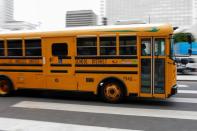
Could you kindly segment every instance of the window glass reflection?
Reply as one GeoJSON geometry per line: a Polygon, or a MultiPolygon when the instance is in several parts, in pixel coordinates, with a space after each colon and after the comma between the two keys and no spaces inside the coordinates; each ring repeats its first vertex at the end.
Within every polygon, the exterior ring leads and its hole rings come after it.
{"type": "Polygon", "coordinates": [[[151,39],[142,39],[141,44],[141,55],[144,56],[150,56],[151,54],[151,39]]]}
{"type": "Polygon", "coordinates": [[[165,39],[163,38],[158,38],[156,39],[155,40],[155,56],[164,56],[165,54],[165,39]]]}

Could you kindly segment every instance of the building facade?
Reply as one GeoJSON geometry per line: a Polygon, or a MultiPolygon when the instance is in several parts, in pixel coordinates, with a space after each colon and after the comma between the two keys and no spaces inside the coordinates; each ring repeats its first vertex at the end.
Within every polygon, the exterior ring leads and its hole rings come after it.
{"type": "Polygon", "coordinates": [[[0,0],[0,27],[3,26],[4,23],[6,23],[6,21],[12,21],[13,19],[13,15],[14,5],[14,1],[12,0],[0,0]]]}
{"type": "Polygon", "coordinates": [[[197,23],[193,25],[188,27],[185,32],[189,32],[193,34],[195,38],[196,43],[197,41],[197,23]]]}
{"type": "Polygon", "coordinates": [[[97,25],[97,15],[91,10],[79,10],[75,11],[67,11],[66,18],[66,27],[70,27],[85,26],[93,26],[97,25]]]}
{"type": "Polygon", "coordinates": [[[108,22],[109,24],[113,24],[120,20],[134,20],[139,19],[146,22],[147,23],[170,23],[174,26],[186,26],[194,24],[197,20],[197,0],[137,0],[139,1],[133,0],[106,0],[106,17],[108,18],[108,22]]]}
{"type": "Polygon", "coordinates": [[[197,24],[197,0],[193,0],[193,23],[197,24]]]}
{"type": "Polygon", "coordinates": [[[4,24],[2,27],[4,28],[2,29],[14,31],[21,30],[33,30],[37,28],[39,26],[35,24],[34,24],[24,21],[17,21],[13,20],[15,21],[8,21],[5,23],[4,24]]]}

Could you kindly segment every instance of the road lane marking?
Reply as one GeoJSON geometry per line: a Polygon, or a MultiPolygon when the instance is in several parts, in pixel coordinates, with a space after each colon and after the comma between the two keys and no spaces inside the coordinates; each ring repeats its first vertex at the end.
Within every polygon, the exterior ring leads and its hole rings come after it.
{"type": "Polygon", "coordinates": [[[178,88],[186,88],[190,86],[187,85],[178,85],[178,88]]]}
{"type": "Polygon", "coordinates": [[[176,98],[173,97],[166,100],[168,102],[173,102],[186,103],[192,103],[197,104],[197,98],[182,98],[174,97],[176,98]]]}
{"type": "Polygon", "coordinates": [[[141,131],[139,130],[134,130],[124,129],[110,128],[106,127],[88,126],[81,125],[67,124],[60,123],[46,122],[42,121],[28,120],[20,119],[4,118],[0,117],[0,130],[7,131],[141,131]]]}
{"type": "Polygon", "coordinates": [[[197,94],[197,90],[178,90],[178,93],[187,94],[197,94]]]}
{"type": "Polygon", "coordinates": [[[190,76],[186,75],[178,75],[177,78],[178,81],[182,81],[186,80],[189,81],[193,81],[197,80],[197,76],[195,75],[188,75],[190,76]]]}
{"type": "Polygon", "coordinates": [[[55,110],[64,111],[83,112],[88,113],[107,114],[119,115],[136,116],[154,117],[163,118],[171,118],[180,119],[197,120],[197,112],[193,111],[187,111],[171,110],[153,109],[143,109],[137,108],[119,107],[101,106],[86,105],[72,104],[55,103],[47,102],[43,102],[27,101],[23,101],[11,106],[14,107],[22,108],[37,109],[42,109],[55,110]]]}

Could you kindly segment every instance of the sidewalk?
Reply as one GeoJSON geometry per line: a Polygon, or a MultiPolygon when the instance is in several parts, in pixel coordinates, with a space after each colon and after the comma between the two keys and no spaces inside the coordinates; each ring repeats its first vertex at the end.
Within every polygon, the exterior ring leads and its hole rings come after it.
{"type": "Polygon", "coordinates": [[[197,75],[177,75],[177,80],[180,81],[197,81],[197,75]]]}

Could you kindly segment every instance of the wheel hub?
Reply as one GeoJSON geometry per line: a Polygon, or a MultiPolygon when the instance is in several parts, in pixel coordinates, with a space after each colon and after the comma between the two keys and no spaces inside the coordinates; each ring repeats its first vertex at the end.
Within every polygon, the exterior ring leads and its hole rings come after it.
{"type": "Polygon", "coordinates": [[[1,80],[0,83],[0,94],[7,94],[9,90],[8,89],[8,85],[6,81],[5,80],[1,80]]]}
{"type": "Polygon", "coordinates": [[[115,84],[110,84],[106,85],[105,91],[105,95],[107,98],[108,99],[112,101],[116,101],[118,98],[119,100],[119,98],[121,94],[121,89],[115,84]]]}

